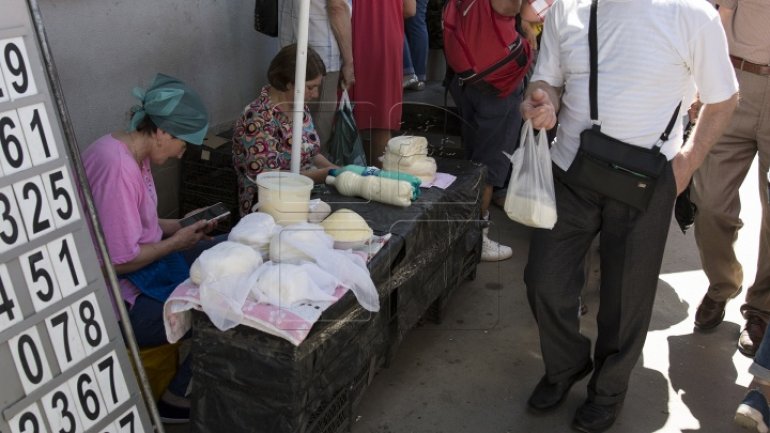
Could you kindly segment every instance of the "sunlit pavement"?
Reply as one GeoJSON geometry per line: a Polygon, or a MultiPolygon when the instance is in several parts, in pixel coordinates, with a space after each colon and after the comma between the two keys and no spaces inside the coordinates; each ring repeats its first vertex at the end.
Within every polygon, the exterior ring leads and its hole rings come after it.
{"type": "MultiPolygon", "coordinates": [[[[514,248],[514,258],[505,262],[480,264],[475,280],[466,283],[452,295],[442,324],[426,323],[412,331],[399,348],[392,364],[377,375],[354,414],[353,432],[435,433],[474,432],[567,432],[575,410],[585,398],[587,379],[577,383],[562,406],[549,415],[533,415],[525,410],[528,395],[543,373],[537,331],[527,304],[522,275],[527,253],[529,230],[507,219],[503,212],[496,208],[493,212],[494,225],[490,237],[514,248]]],[[[724,323],[709,333],[694,331],[693,322],[695,311],[707,287],[707,279],[702,271],[692,231],[685,235],[672,223],[658,287],[655,309],[643,356],[634,370],[623,410],[611,432],[673,432],[684,431],[721,432],[743,431],[732,423],[733,414],[751,380],[747,370],[751,360],[737,352],[736,342],[743,323],[739,310],[744,294],[728,304],[724,323]]],[[[741,191],[744,223],[736,249],[745,271],[744,288],[751,284],[755,274],[760,209],[755,163],[741,191]]],[[[595,261],[584,297],[588,305],[588,313],[583,320],[584,333],[595,336],[598,266],[595,261]]]]}

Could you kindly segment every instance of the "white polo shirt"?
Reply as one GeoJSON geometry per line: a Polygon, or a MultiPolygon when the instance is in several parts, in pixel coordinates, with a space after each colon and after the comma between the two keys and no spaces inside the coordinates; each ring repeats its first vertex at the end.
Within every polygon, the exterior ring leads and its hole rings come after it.
{"type": "MultiPolygon", "coordinates": [[[[690,93],[694,82],[704,103],[717,103],[729,98],[739,89],[733,68],[729,60],[726,39],[717,13],[708,2],[685,0],[600,0],[598,6],[598,110],[603,132],[627,143],[651,148],[665,129],[678,103],[690,93]]],[[[551,152],[553,161],[564,170],[569,168],[578,149],[580,132],[590,127],[588,26],[591,0],[558,0],[546,16],[539,55],[532,80],[542,80],[555,87],[564,87],[559,118],[557,137],[551,152]]],[[[682,125],[678,121],[662,150],[670,161],[682,144],[682,125]]],[[[683,101],[681,110],[686,110],[692,101],[683,101]]]]}
{"type": "MultiPolygon", "coordinates": [[[[316,51],[324,62],[328,73],[341,70],[342,59],[337,42],[330,25],[327,10],[327,0],[310,0],[309,26],[308,33],[308,45],[316,51]]],[[[281,47],[295,43],[297,39],[297,32],[300,4],[301,0],[279,0],[279,40],[281,47]]],[[[352,9],[351,0],[347,0],[347,4],[352,9]]]]}

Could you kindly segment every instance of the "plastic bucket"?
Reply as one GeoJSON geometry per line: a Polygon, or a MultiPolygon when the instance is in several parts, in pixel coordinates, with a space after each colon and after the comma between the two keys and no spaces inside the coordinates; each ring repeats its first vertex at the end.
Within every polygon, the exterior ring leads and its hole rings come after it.
{"type": "Polygon", "coordinates": [[[279,225],[286,225],[294,223],[308,222],[309,202],[313,184],[312,179],[300,174],[282,171],[260,173],[256,178],[258,189],[259,211],[270,214],[279,225]]]}

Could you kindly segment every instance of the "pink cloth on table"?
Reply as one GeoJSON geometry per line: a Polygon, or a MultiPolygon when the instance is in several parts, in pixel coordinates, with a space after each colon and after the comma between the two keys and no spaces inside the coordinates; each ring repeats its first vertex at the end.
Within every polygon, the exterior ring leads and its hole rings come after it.
{"type": "MultiPolygon", "coordinates": [[[[297,346],[306,338],[315,323],[324,311],[335,302],[309,302],[293,307],[281,307],[269,304],[256,302],[248,297],[242,308],[243,317],[241,324],[284,339],[297,346]]],[[[169,342],[173,343],[182,338],[191,327],[191,316],[188,312],[193,309],[201,310],[200,289],[188,279],[177,287],[172,293],[164,306],[164,322],[169,342]]],[[[343,286],[338,286],[333,295],[338,301],[349,289],[343,286]]]]}
{"type": "MultiPolygon", "coordinates": [[[[139,253],[139,245],[161,241],[162,234],[157,215],[157,196],[148,158],[139,167],[127,145],[108,134],[98,139],[86,149],[82,157],[84,166],[109,253],[113,264],[120,264],[132,261],[139,253]]],[[[126,279],[119,280],[123,300],[133,305],[140,291],[126,279]]]]}
{"type": "MultiPolygon", "coordinates": [[[[335,302],[305,302],[295,306],[287,307],[282,307],[269,304],[256,302],[251,297],[247,297],[241,309],[242,316],[239,324],[251,327],[260,331],[285,339],[295,345],[299,345],[307,336],[324,311],[335,302]]],[[[191,309],[203,310],[200,298],[200,289],[188,279],[178,286],[172,293],[164,305],[164,323],[167,337],[171,343],[175,342],[182,338],[192,326],[191,309]]],[[[352,250],[353,254],[358,254],[368,262],[387,244],[392,235],[388,233],[382,236],[374,235],[367,244],[352,250]]],[[[350,289],[340,284],[332,295],[337,301],[350,289]]]]}

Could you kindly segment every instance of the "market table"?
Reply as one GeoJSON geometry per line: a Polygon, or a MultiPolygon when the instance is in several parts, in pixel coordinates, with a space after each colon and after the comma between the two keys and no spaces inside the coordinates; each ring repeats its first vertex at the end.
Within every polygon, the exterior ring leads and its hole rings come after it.
{"type": "Polygon", "coordinates": [[[406,209],[339,195],[332,187],[322,187],[315,195],[331,205],[332,209],[349,208],[360,214],[377,234],[391,233],[392,237],[370,261],[368,267],[379,294],[381,306],[379,313],[371,313],[363,309],[350,292],[324,312],[300,346],[249,327],[241,326],[223,332],[214,327],[203,313],[194,312],[192,347],[193,359],[192,432],[337,432],[347,428],[352,420],[352,412],[377,370],[387,363],[406,334],[424,316],[437,320],[447,296],[465,279],[473,277],[480,257],[481,229],[479,222],[479,205],[484,176],[484,167],[467,161],[454,159],[437,159],[439,171],[456,175],[456,181],[444,191],[438,188],[423,189],[420,198],[406,209]]]}

